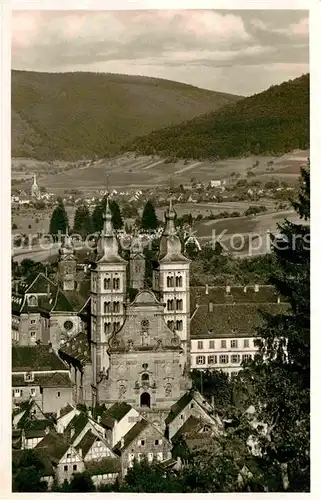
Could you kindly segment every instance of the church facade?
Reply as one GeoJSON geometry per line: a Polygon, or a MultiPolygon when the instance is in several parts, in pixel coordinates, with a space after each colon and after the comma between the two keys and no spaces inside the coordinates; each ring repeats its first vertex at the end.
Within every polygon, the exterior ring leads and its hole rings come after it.
{"type": "Polygon", "coordinates": [[[98,402],[110,405],[122,400],[139,410],[145,415],[167,413],[173,405],[190,388],[188,355],[190,342],[189,319],[189,269],[190,261],[184,256],[180,239],[175,224],[176,214],[171,204],[165,214],[165,227],[160,241],[158,257],[153,270],[153,287],[147,288],[145,278],[145,257],[138,238],[134,236],[128,261],[121,256],[118,239],[112,225],[112,215],[107,201],[103,230],[99,242],[96,260],[91,269],[90,316],[88,323],[88,343],[75,351],[77,336],[61,346],[59,353],[76,370],[83,372],[80,359],[82,354],[79,350],[84,349],[86,353],[86,377],[81,373],[74,376],[83,386],[77,389],[78,394],[86,394],[87,403],[95,407],[98,402]],[[88,378],[88,353],[91,361],[91,376],[88,378]],[[91,393],[91,401],[87,400],[91,393]]]}

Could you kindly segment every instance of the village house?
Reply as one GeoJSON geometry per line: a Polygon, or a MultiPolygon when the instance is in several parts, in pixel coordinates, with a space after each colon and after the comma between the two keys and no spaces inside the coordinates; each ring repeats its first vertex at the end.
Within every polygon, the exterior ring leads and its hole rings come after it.
{"type": "Polygon", "coordinates": [[[165,435],[171,440],[172,438],[189,418],[191,416],[199,418],[218,429],[221,425],[217,417],[210,415],[214,413],[214,409],[202,396],[198,391],[192,390],[182,396],[175,404],[174,404],[165,420],[166,428],[165,435]]]}
{"type": "Polygon", "coordinates": [[[12,400],[14,405],[31,399],[35,401],[44,413],[56,413],[68,403],[73,401],[73,384],[70,377],[70,373],[67,366],[49,346],[40,345],[35,347],[25,346],[16,346],[12,347],[12,400]]]}
{"type": "Polygon", "coordinates": [[[200,370],[217,369],[229,374],[236,373],[241,369],[243,361],[253,359],[257,350],[257,331],[263,320],[261,312],[276,314],[287,310],[288,306],[275,292],[274,287],[254,285],[245,287],[237,286],[192,288],[191,293],[191,307],[193,311],[191,318],[191,368],[200,370]]]}
{"type": "Polygon", "coordinates": [[[133,465],[135,459],[138,463],[145,458],[150,464],[154,461],[161,462],[170,459],[172,446],[168,439],[152,424],[144,419],[142,419],[134,425],[116,445],[114,448],[114,452],[121,457],[121,473],[122,477],[125,477],[128,471],[133,465]]]}
{"type": "Polygon", "coordinates": [[[97,421],[101,424],[100,425],[106,429],[106,438],[113,448],[120,440],[141,418],[139,412],[131,406],[125,402],[117,402],[106,410],[104,411],[102,415],[97,417],[97,421]]]}
{"type": "Polygon", "coordinates": [[[81,453],[81,449],[77,452],[75,448],[63,439],[61,435],[51,432],[45,436],[43,440],[35,447],[35,451],[39,452],[50,461],[53,467],[58,484],[61,485],[66,479],[69,483],[73,474],[80,472],[84,472],[85,468],[84,462],[81,453]]]}

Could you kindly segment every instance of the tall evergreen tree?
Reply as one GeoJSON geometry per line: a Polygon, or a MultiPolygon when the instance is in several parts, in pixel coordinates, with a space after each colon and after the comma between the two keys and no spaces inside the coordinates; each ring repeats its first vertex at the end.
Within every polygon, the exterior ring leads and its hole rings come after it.
{"type": "Polygon", "coordinates": [[[123,221],[122,216],[118,202],[115,200],[111,200],[110,203],[110,209],[112,213],[112,219],[113,227],[118,230],[123,228],[123,221]]]}
{"type": "Polygon", "coordinates": [[[74,219],[73,233],[81,234],[84,237],[92,233],[93,231],[93,227],[91,215],[88,206],[85,204],[78,207],[77,207],[74,219]]]}
{"type": "Polygon", "coordinates": [[[144,208],[141,221],[141,228],[145,230],[156,230],[159,224],[154,206],[150,200],[148,200],[144,208]]]}
{"type": "Polygon", "coordinates": [[[309,491],[310,473],[309,451],[310,447],[310,244],[310,227],[308,222],[310,218],[310,178],[309,169],[302,170],[301,188],[298,201],[293,202],[293,206],[305,223],[295,224],[287,220],[280,226],[283,242],[274,239],[274,252],[276,256],[276,270],[271,280],[279,292],[289,302],[289,309],[276,316],[266,316],[265,324],[258,332],[261,339],[259,343],[259,354],[246,371],[251,379],[256,399],[255,406],[258,412],[258,420],[269,425],[269,439],[260,437],[260,443],[265,461],[271,466],[269,470],[275,471],[275,465],[287,473],[288,491],[309,491]]]}
{"type": "Polygon", "coordinates": [[[55,208],[52,214],[50,222],[49,233],[53,235],[57,235],[60,232],[65,235],[68,228],[69,228],[68,217],[64,206],[63,201],[60,197],[58,200],[58,204],[55,208]]]}

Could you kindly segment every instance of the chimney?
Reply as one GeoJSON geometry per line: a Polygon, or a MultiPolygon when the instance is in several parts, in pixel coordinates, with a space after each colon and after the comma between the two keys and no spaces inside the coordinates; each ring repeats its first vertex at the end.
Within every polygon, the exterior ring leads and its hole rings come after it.
{"type": "Polygon", "coordinates": [[[277,299],[277,300],[278,305],[281,301],[280,296],[278,296],[277,299]]]}
{"type": "Polygon", "coordinates": [[[122,436],[121,441],[121,448],[125,447],[124,446],[124,439],[122,436]]]}
{"type": "Polygon", "coordinates": [[[209,309],[208,307],[209,312],[213,312],[213,303],[211,302],[209,302],[209,309]]]}
{"type": "Polygon", "coordinates": [[[230,293],[231,289],[230,285],[226,285],[226,293],[230,293]]]}
{"type": "Polygon", "coordinates": [[[257,285],[254,285],[254,291],[257,292],[259,291],[259,285],[255,284],[257,285]]]}
{"type": "Polygon", "coordinates": [[[209,288],[207,283],[205,286],[205,293],[207,296],[209,292],[209,288]]]}
{"type": "Polygon", "coordinates": [[[243,290],[244,293],[248,292],[247,291],[247,287],[245,286],[243,290]]]}
{"type": "Polygon", "coordinates": [[[100,423],[101,421],[101,416],[99,416],[101,415],[97,416],[97,422],[100,423]]]}
{"type": "Polygon", "coordinates": [[[92,411],[90,410],[88,410],[88,417],[91,418],[92,418],[92,411]]]}

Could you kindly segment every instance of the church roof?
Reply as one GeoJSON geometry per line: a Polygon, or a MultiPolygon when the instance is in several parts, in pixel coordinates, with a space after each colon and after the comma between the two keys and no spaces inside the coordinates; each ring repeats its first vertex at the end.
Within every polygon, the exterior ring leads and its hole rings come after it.
{"type": "Polygon", "coordinates": [[[39,345],[35,346],[12,346],[12,372],[27,371],[39,372],[43,371],[68,370],[67,366],[63,362],[50,346],[46,345],[39,345]]]}
{"type": "Polygon", "coordinates": [[[191,320],[191,338],[210,338],[255,336],[258,328],[263,324],[264,320],[262,313],[277,314],[282,314],[289,311],[289,305],[285,303],[276,304],[278,303],[271,304],[265,303],[261,304],[251,303],[237,303],[233,304],[214,304],[212,312],[209,312],[208,306],[204,305],[199,306],[191,320]]]}

